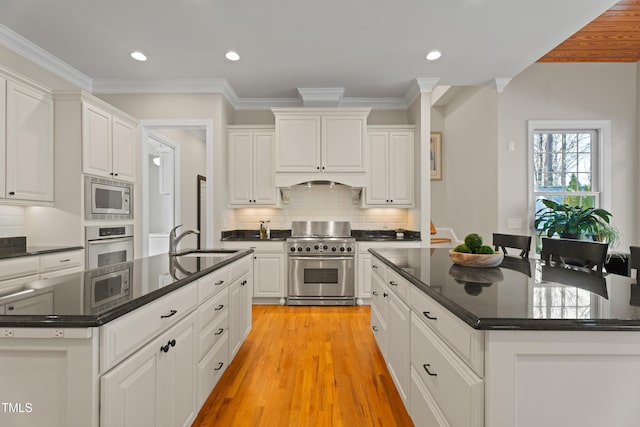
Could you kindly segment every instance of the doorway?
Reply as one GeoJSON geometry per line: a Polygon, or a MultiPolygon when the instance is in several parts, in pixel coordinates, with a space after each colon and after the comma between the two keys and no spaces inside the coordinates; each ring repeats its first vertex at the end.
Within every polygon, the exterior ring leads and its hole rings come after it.
{"type": "MultiPolygon", "coordinates": [[[[168,231],[175,226],[183,224],[183,229],[196,228],[197,213],[200,209],[196,194],[201,195],[203,206],[201,212],[214,213],[213,190],[212,185],[207,185],[201,194],[194,185],[198,175],[205,177],[213,174],[213,126],[212,120],[144,120],[140,122],[141,134],[141,162],[140,190],[136,199],[139,203],[136,223],[140,230],[140,238],[136,244],[136,252],[143,256],[149,256],[155,253],[166,253],[168,249],[168,231]],[[168,203],[162,207],[164,211],[160,216],[162,227],[158,229],[155,209],[150,202],[154,201],[154,192],[167,193],[169,187],[173,187],[173,210],[168,203]],[[154,159],[162,165],[164,156],[166,164],[170,162],[172,145],[173,147],[173,173],[168,169],[163,169],[162,186],[160,174],[157,179],[150,174],[160,173],[160,167],[154,163],[154,159]],[[159,151],[165,154],[154,153],[154,145],[158,142],[162,144],[159,151]],[[153,248],[149,237],[157,238],[158,248],[153,248]]],[[[201,219],[202,237],[201,247],[213,247],[213,214],[204,214],[201,219]]],[[[185,247],[195,247],[199,243],[189,237],[184,242],[185,247]]],[[[211,183],[211,179],[207,177],[207,184],[211,183]]]]}

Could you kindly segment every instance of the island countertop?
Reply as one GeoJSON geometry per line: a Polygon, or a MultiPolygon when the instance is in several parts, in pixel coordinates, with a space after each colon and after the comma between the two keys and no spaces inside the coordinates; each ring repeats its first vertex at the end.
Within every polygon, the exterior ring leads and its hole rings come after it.
{"type": "Polygon", "coordinates": [[[138,259],[133,261],[29,283],[0,289],[0,327],[18,328],[23,327],[49,327],[82,328],[100,326],[145,305],[253,252],[249,250],[231,251],[225,256],[188,256],[174,257],[164,254],[138,259]],[[48,313],[33,315],[16,315],[4,314],[4,305],[49,293],[53,302],[48,313]],[[102,277],[106,280],[114,274],[127,274],[130,280],[129,289],[121,289],[118,295],[97,295],[96,284],[102,277]]]}
{"type": "Polygon", "coordinates": [[[370,249],[371,253],[426,294],[473,328],[484,330],[561,330],[640,331],[640,283],[634,278],[613,274],[581,271],[564,267],[547,266],[540,260],[507,257],[499,267],[489,268],[471,268],[452,264],[446,248],[399,248],[395,249],[370,249]]]}

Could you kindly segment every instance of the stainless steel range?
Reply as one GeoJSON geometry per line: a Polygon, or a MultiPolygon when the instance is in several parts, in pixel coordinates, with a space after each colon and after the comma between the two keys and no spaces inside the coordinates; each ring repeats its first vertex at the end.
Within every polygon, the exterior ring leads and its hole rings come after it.
{"type": "Polygon", "coordinates": [[[297,221],[292,223],[291,235],[286,242],[286,250],[288,254],[288,305],[355,305],[355,300],[355,238],[351,237],[350,222],[326,221],[297,221]]]}

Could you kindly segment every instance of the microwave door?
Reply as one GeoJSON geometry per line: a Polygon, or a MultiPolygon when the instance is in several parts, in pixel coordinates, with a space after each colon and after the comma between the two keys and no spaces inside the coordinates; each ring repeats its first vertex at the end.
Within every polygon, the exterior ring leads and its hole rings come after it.
{"type": "Polygon", "coordinates": [[[123,202],[123,192],[119,190],[114,190],[100,187],[96,185],[95,194],[95,207],[100,210],[109,210],[113,209],[118,210],[122,210],[123,202]]]}

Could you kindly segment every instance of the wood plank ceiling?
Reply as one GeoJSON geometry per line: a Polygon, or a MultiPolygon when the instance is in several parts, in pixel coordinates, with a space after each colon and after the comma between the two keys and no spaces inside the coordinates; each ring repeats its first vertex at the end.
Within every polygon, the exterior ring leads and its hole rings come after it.
{"type": "Polygon", "coordinates": [[[538,62],[636,62],[640,60],[640,0],[621,0],[582,29],[538,60],[538,62]]]}

